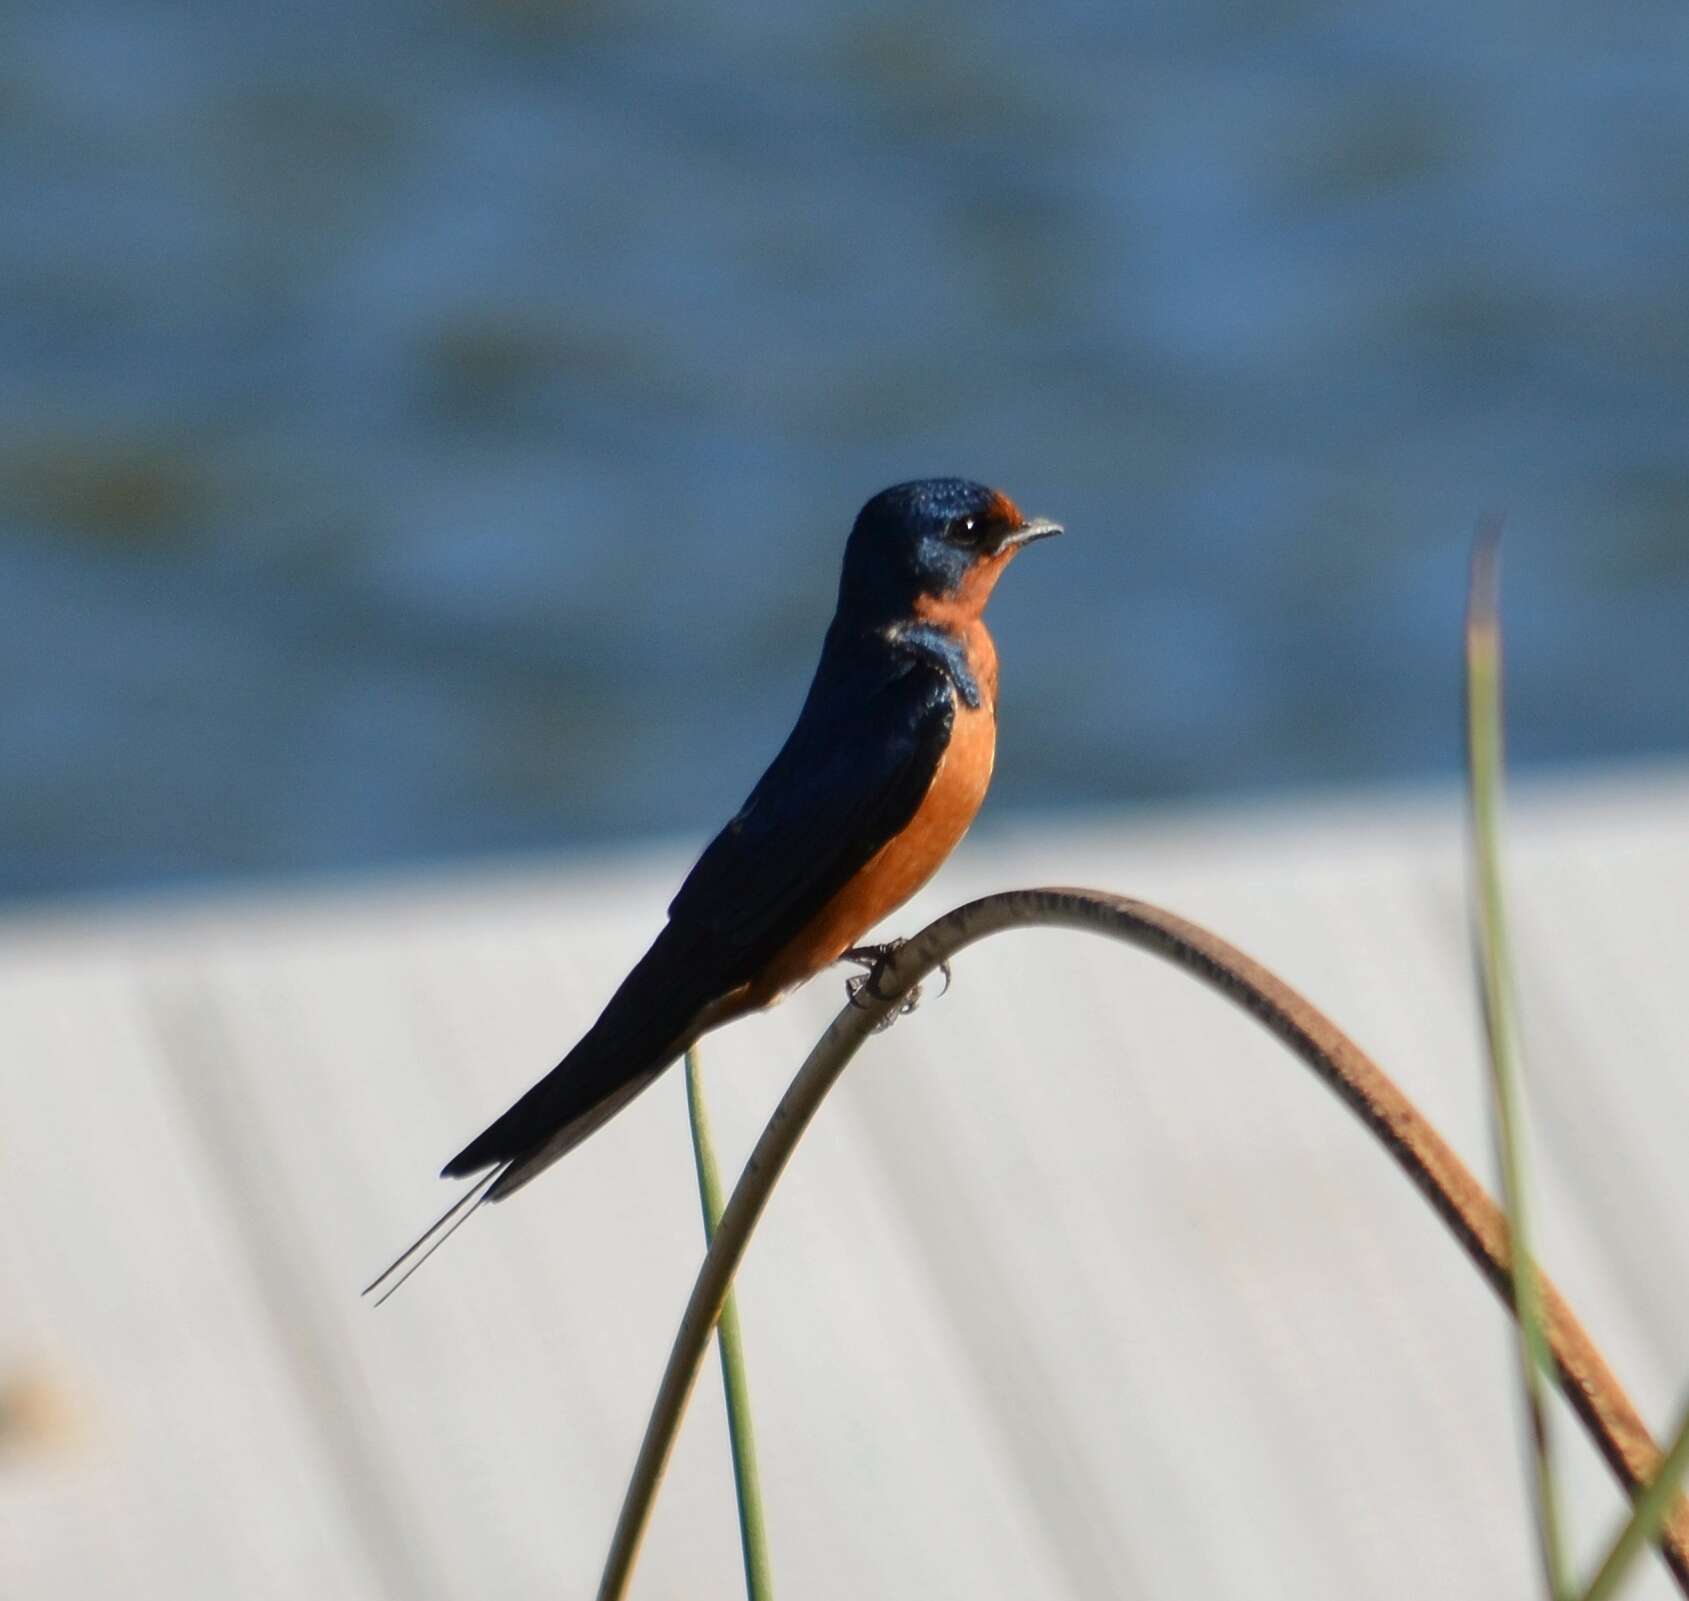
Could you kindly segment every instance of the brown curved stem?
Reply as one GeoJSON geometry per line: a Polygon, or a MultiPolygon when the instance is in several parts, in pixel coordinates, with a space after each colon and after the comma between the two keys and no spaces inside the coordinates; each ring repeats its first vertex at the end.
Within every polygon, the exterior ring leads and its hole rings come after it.
{"type": "MultiPolygon", "coordinates": [[[[1511,1312],[1512,1300],[1506,1218],[1462,1162],[1395,1084],[1348,1037],[1287,984],[1217,936],[1149,904],[1093,890],[1050,888],[1007,892],[967,904],[940,918],[896,951],[883,973],[872,1005],[846,1005],[810,1053],[757,1143],[724,1213],[694,1284],[650,1418],[601,1581],[598,1601],[619,1601],[624,1596],[659,1484],[726,1293],[775,1182],[825,1095],[877,1022],[895,1009],[914,984],[964,947],[1009,927],[1059,927],[1102,934],[1159,954],[1239,1004],[1313,1069],[1359,1116],[1416,1184],[1511,1312]]],[[[1633,1499],[1657,1471],[1663,1457],[1622,1388],[1558,1291],[1545,1276],[1539,1278],[1548,1342],[1558,1384],[1620,1483],[1633,1499]]],[[[1679,1494],[1662,1526],[1657,1543],[1681,1591],[1689,1597],[1689,1501],[1679,1494]]]]}

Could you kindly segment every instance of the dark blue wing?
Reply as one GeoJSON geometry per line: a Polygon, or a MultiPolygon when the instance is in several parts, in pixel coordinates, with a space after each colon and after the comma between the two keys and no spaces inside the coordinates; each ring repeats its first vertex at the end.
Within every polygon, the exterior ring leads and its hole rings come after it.
{"type": "Polygon", "coordinates": [[[670,905],[670,925],[676,935],[707,948],[735,983],[750,977],[777,954],[880,848],[909,822],[927,793],[948,743],[954,716],[954,698],[945,676],[921,661],[886,655],[868,672],[857,662],[853,671],[820,675],[792,734],[739,813],[707,848],[670,905]]]}
{"type": "Polygon", "coordinates": [[[822,667],[791,736],[738,814],[706,849],[671,904],[668,924],[607,1005],[597,1022],[558,1066],[446,1165],[446,1176],[460,1176],[500,1162],[510,1164],[488,1193],[496,1199],[525,1183],[669,1064],[703,1007],[754,979],[878,850],[899,833],[923,802],[949,742],[955,704],[948,679],[925,662],[866,647],[824,653],[822,667]]]}

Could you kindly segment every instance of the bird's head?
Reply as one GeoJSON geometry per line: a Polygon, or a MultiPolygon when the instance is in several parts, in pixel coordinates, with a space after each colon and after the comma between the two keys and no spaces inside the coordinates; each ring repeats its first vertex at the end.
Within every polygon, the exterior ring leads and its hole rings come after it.
{"type": "Polygon", "coordinates": [[[1023,545],[1063,532],[1060,526],[1044,518],[1027,519],[1006,495],[982,485],[955,477],[902,483],[877,493],[860,511],[846,546],[840,590],[840,607],[858,609],[878,620],[933,614],[960,621],[977,617],[1003,569],[1023,545]]]}

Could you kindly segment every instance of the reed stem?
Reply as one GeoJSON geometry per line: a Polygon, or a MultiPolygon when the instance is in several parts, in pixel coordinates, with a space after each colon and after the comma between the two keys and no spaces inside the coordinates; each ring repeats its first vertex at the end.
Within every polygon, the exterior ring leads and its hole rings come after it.
{"type": "MultiPolygon", "coordinates": [[[[722,1302],[717,1334],[724,1390],[748,1601],[773,1601],[774,1591],[741,1331],[735,1295],[729,1290],[722,1302]]],[[[707,1247],[714,1239],[723,1208],[720,1175],[709,1127],[697,1045],[685,1053],[685,1077],[689,1117],[707,1247]]]]}

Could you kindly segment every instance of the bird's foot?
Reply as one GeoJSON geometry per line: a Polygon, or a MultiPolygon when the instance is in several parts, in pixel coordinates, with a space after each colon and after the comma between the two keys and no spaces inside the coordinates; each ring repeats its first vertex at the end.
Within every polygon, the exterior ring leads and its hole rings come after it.
{"type": "MultiPolygon", "coordinates": [[[[887,964],[894,953],[907,942],[901,937],[882,944],[854,947],[843,952],[838,960],[851,962],[866,968],[865,972],[848,978],[846,982],[847,996],[851,1005],[864,1009],[874,1001],[884,1001],[889,998],[881,990],[881,981],[887,964]],[[869,999],[862,999],[865,991],[869,999]]],[[[923,996],[923,984],[917,983],[903,997],[898,1006],[875,1025],[875,1032],[885,1031],[900,1017],[916,1010],[923,996]]],[[[949,963],[945,961],[938,965],[944,979],[942,994],[948,991],[952,976],[949,963]]]]}

